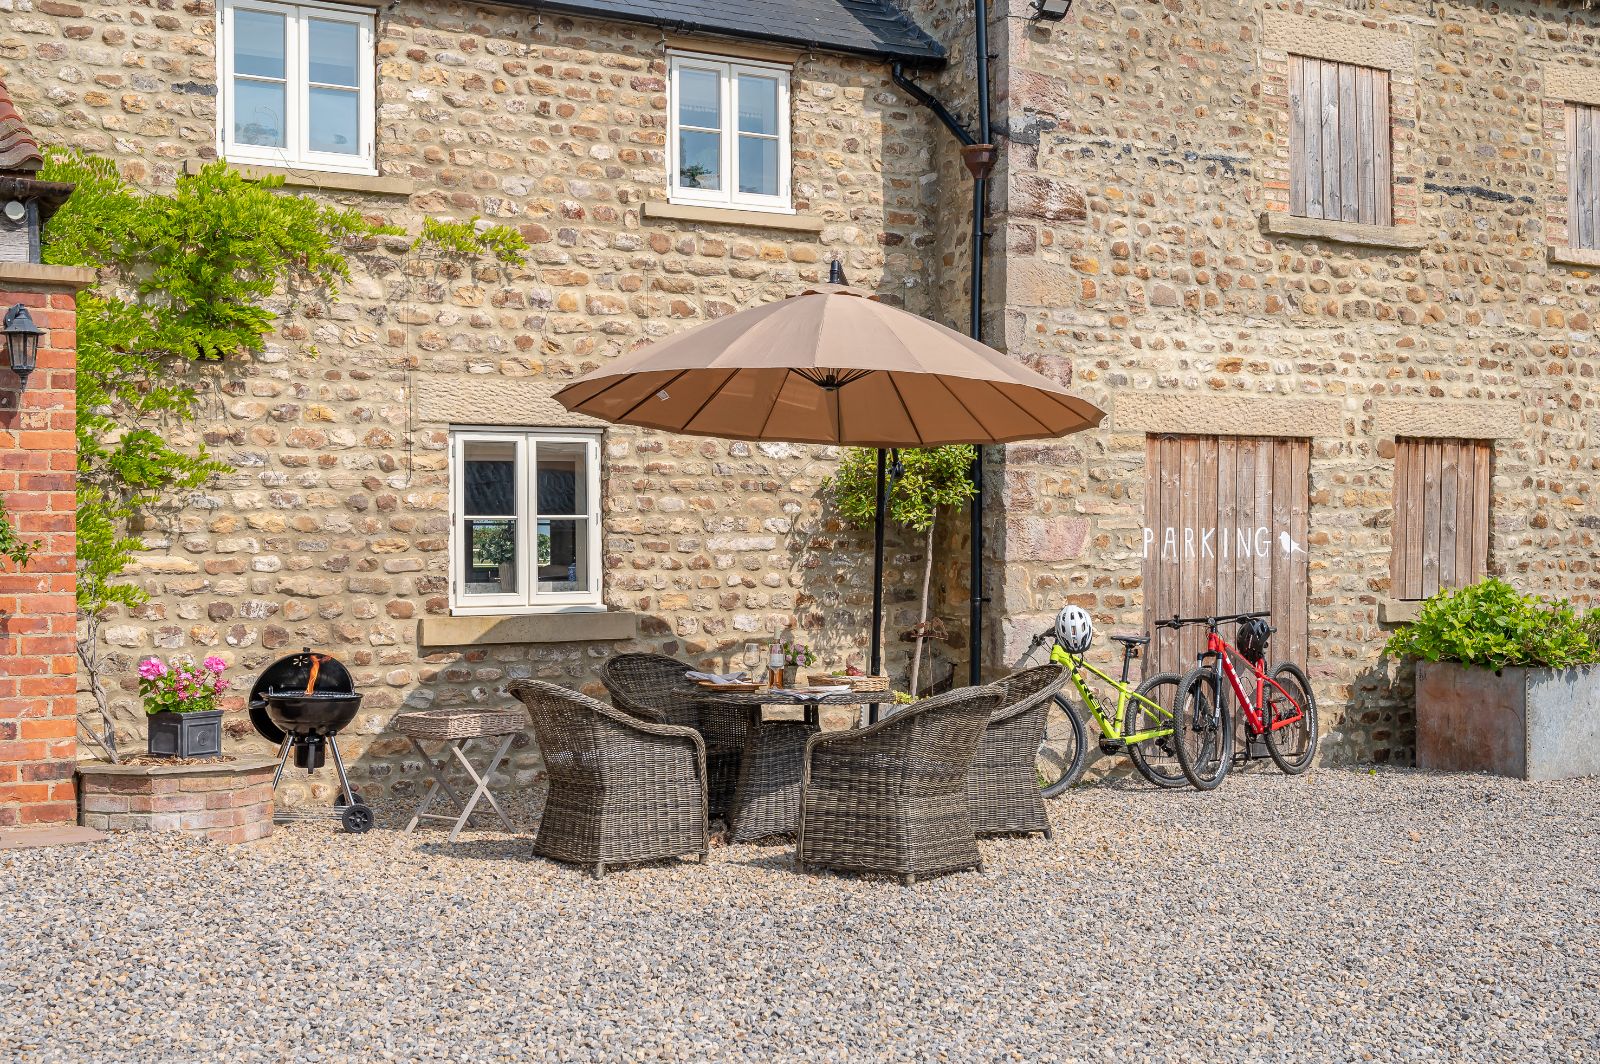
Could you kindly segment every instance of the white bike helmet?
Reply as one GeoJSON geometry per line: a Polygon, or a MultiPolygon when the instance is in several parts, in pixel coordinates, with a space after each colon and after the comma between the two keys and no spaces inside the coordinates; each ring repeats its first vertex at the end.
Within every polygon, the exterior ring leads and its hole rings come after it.
{"type": "Polygon", "coordinates": [[[1057,641],[1061,647],[1069,653],[1079,655],[1086,653],[1091,645],[1094,635],[1092,620],[1086,610],[1073,604],[1061,609],[1057,616],[1055,629],[1057,641]]]}

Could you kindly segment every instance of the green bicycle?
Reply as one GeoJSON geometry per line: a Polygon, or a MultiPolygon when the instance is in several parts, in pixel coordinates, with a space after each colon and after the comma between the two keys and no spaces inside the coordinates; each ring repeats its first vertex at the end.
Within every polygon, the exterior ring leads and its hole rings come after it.
{"type": "Polygon", "coordinates": [[[1050,660],[1064,666],[1082,704],[1078,706],[1059,693],[1047,707],[1045,733],[1035,762],[1043,796],[1052,798],[1079,782],[1087,766],[1087,730],[1083,712],[1086,708],[1101,733],[1099,749],[1107,755],[1126,753],[1141,776],[1157,787],[1172,789],[1188,785],[1173,742],[1174,711],[1181,689],[1181,678],[1177,672],[1157,673],[1135,687],[1129,681],[1131,665],[1150,640],[1144,635],[1111,635],[1123,647],[1121,679],[1116,679],[1084,660],[1093,638],[1093,628],[1086,612],[1077,607],[1066,607],[1058,617],[1055,628],[1040,633],[1030,645],[1023,661],[1051,640],[1050,660]],[[1090,687],[1088,673],[1116,692],[1115,711],[1109,712],[1090,687]]]}

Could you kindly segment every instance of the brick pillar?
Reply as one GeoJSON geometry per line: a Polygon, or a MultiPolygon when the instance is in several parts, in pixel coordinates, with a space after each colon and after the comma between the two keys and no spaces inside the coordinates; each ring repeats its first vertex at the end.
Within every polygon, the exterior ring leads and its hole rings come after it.
{"type": "Polygon", "coordinates": [[[0,312],[18,302],[27,306],[35,324],[43,329],[36,369],[21,388],[0,343],[0,496],[22,538],[41,545],[21,573],[7,560],[0,572],[0,827],[75,823],[74,769],[76,760],[75,553],[75,292],[85,271],[16,263],[0,263],[0,312]]]}

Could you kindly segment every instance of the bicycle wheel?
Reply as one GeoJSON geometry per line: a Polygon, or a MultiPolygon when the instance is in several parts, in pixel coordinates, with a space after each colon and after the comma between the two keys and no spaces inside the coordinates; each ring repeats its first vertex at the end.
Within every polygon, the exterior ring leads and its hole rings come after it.
{"type": "Polygon", "coordinates": [[[1264,736],[1269,754],[1279,769],[1286,774],[1301,775],[1309,769],[1315,756],[1318,740],[1316,708],[1310,684],[1302,669],[1293,663],[1282,662],[1275,665],[1269,674],[1282,691],[1268,683],[1264,697],[1265,705],[1263,715],[1267,730],[1264,736]],[[1272,728],[1273,721],[1294,717],[1297,706],[1302,719],[1281,728],[1272,728]]]}
{"type": "Polygon", "coordinates": [[[1180,683],[1180,708],[1174,723],[1175,750],[1184,775],[1192,787],[1204,791],[1215,789],[1227,774],[1232,764],[1232,722],[1226,698],[1219,692],[1215,675],[1209,669],[1197,668],[1189,672],[1180,683]]]}
{"type": "Polygon", "coordinates": [[[1176,756],[1175,741],[1170,731],[1180,701],[1181,677],[1176,672],[1163,672],[1147,678],[1137,689],[1138,694],[1155,702],[1169,713],[1165,718],[1136,698],[1130,700],[1126,708],[1123,735],[1130,736],[1149,730],[1168,729],[1169,734],[1127,744],[1127,753],[1135,768],[1149,782],[1161,788],[1180,788],[1186,785],[1186,778],[1176,756]]]}
{"type": "Polygon", "coordinates": [[[1044,734],[1036,758],[1036,772],[1044,798],[1055,797],[1078,782],[1086,769],[1086,731],[1080,710],[1061,695],[1057,695],[1047,704],[1044,734]]]}

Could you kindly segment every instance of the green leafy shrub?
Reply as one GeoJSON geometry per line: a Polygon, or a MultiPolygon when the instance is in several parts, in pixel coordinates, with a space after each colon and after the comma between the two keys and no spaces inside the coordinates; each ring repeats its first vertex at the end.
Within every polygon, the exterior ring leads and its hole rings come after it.
{"type": "Polygon", "coordinates": [[[1498,670],[1515,666],[1563,668],[1600,662],[1600,608],[1581,612],[1568,601],[1521,594],[1502,580],[1490,578],[1468,587],[1439,593],[1423,604],[1418,620],[1395,631],[1384,649],[1389,655],[1409,659],[1452,662],[1498,670]]]}

